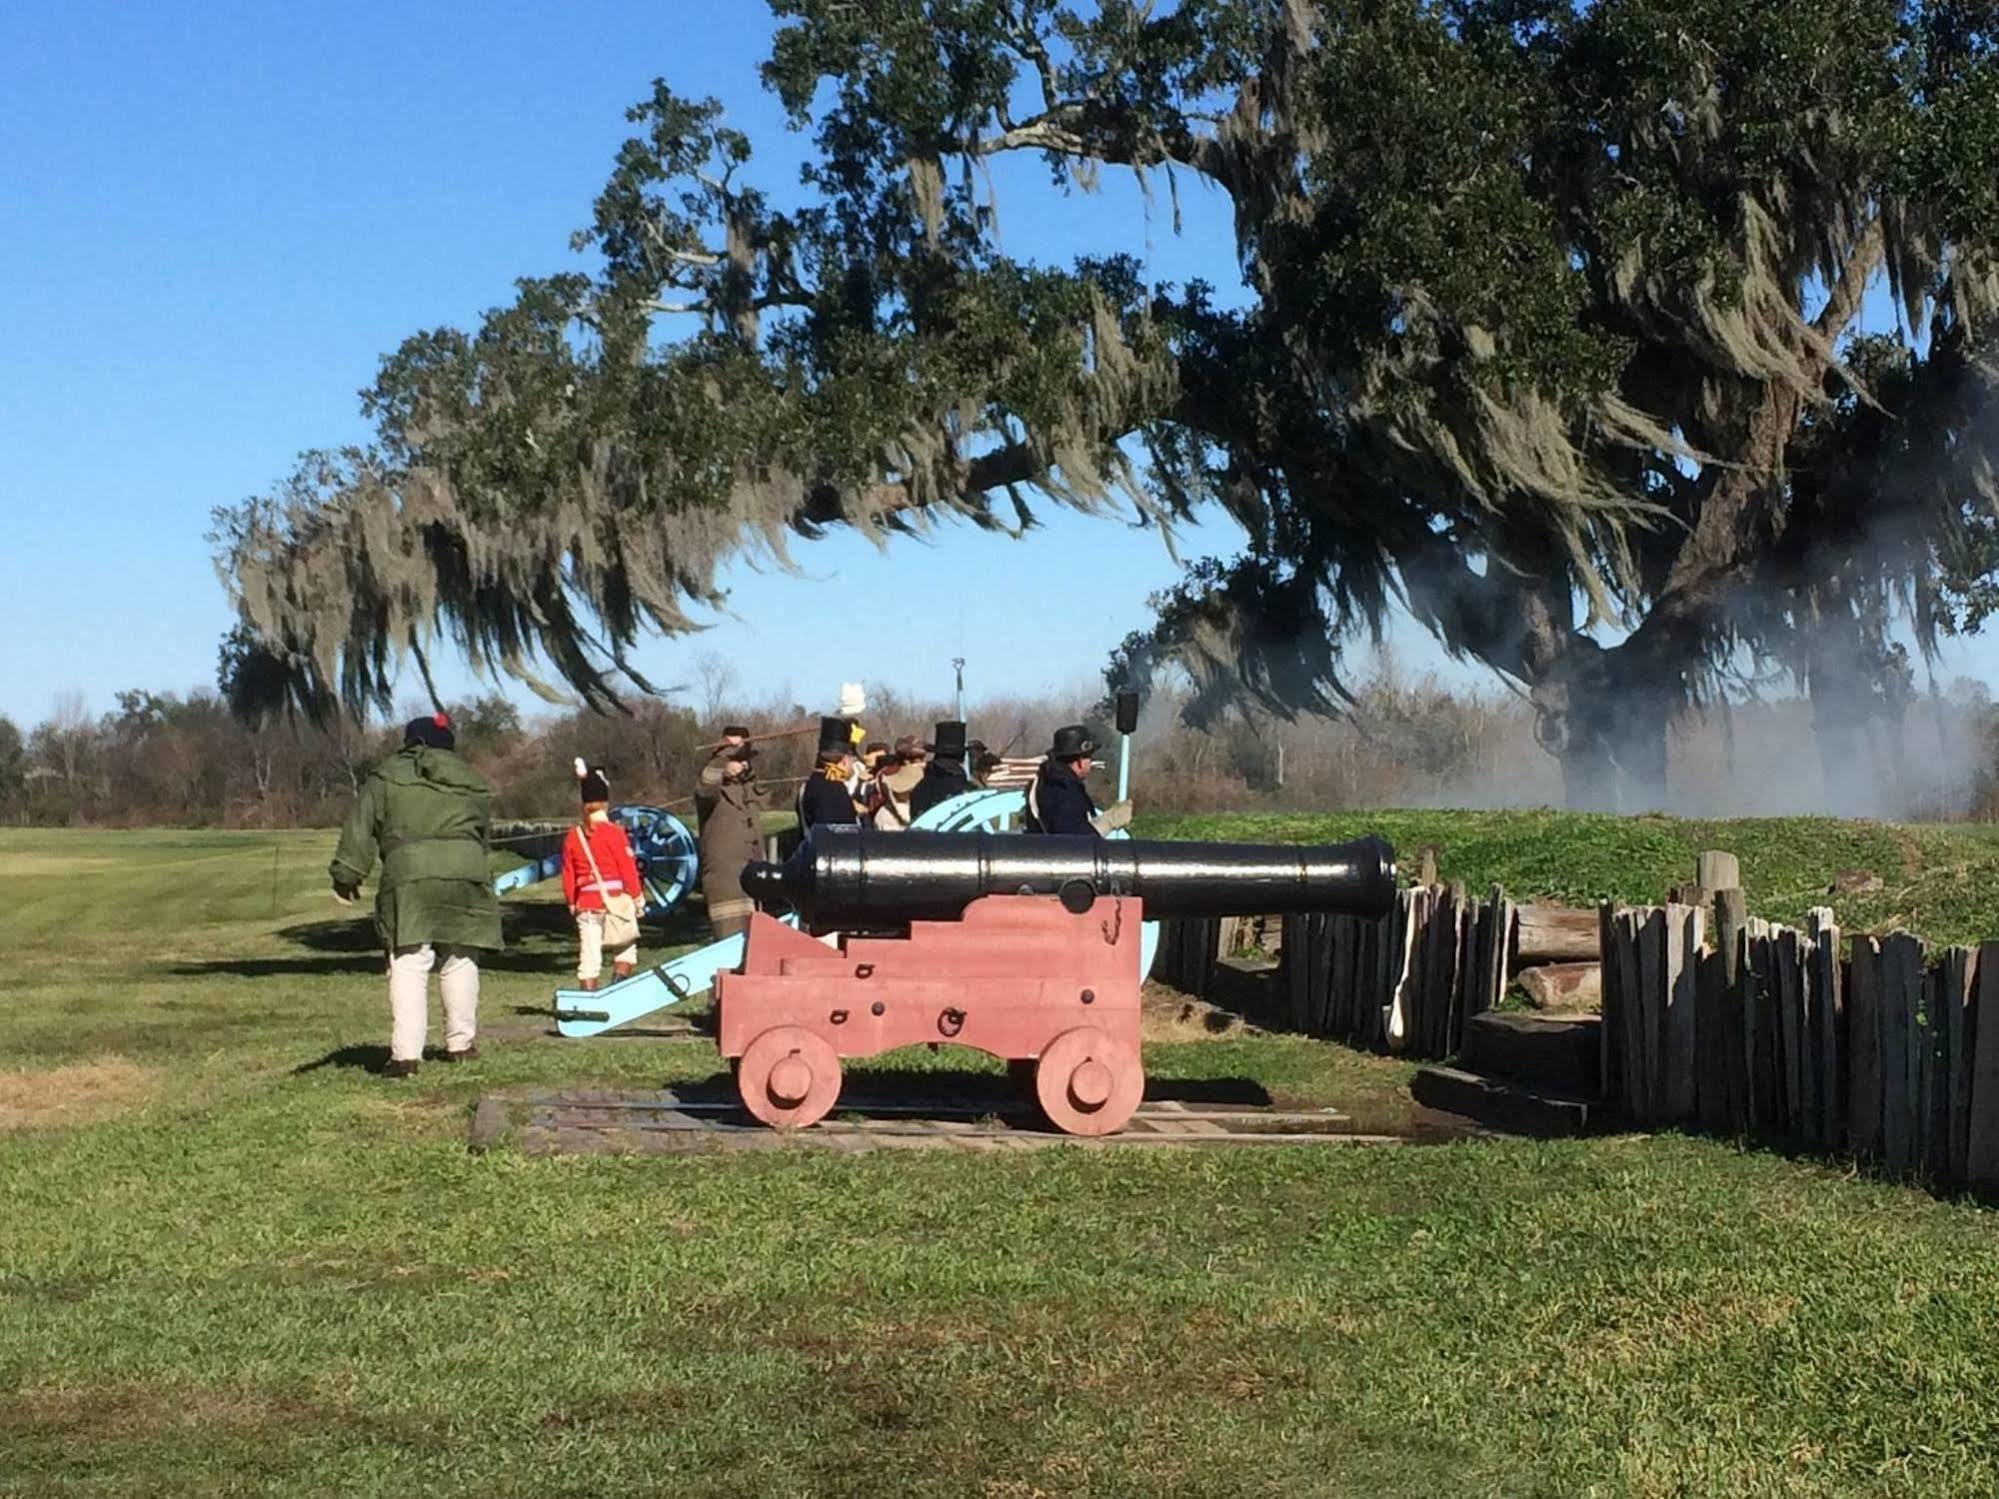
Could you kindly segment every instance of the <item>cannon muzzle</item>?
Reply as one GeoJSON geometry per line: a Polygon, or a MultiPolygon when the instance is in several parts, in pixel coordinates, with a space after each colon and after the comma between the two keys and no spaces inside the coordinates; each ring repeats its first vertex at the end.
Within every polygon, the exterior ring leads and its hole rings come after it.
{"type": "Polygon", "coordinates": [[[820,825],[784,863],[751,862],[740,877],[744,892],[764,906],[790,906],[807,924],[822,930],[957,918],[974,899],[993,894],[1054,894],[1079,911],[1098,895],[1136,896],[1150,918],[1327,912],[1379,919],[1394,907],[1395,867],[1392,847],[1376,836],[1329,846],[1256,845],[1105,839],[1083,836],[873,831],[862,827],[820,825]]]}

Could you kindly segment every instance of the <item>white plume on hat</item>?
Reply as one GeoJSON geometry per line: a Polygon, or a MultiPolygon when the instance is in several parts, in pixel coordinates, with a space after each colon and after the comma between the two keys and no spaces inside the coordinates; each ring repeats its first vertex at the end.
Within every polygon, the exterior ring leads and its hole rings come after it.
{"type": "Polygon", "coordinates": [[[575,777],[580,781],[588,775],[588,770],[585,760],[579,756],[573,760],[573,769],[575,777]]]}
{"type": "Polygon", "coordinates": [[[841,686],[836,716],[848,718],[855,717],[864,712],[866,707],[863,684],[858,683],[843,683],[841,686]]]}

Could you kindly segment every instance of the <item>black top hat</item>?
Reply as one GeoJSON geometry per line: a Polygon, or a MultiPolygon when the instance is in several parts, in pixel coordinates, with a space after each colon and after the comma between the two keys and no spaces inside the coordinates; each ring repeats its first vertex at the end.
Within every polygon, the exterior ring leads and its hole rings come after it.
{"type": "Polygon", "coordinates": [[[956,761],[964,759],[967,749],[967,725],[962,722],[939,722],[934,727],[935,740],[925,746],[929,752],[942,758],[956,761]]]}
{"type": "Polygon", "coordinates": [[[837,758],[852,752],[853,742],[850,720],[838,717],[821,717],[817,753],[821,759],[837,758]]]}
{"type": "Polygon", "coordinates": [[[1052,745],[1046,753],[1047,757],[1059,761],[1066,761],[1093,755],[1098,747],[1088,736],[1086,726],[1081,724],[1061,726],[1055,732],[1052,745]]]}
{"type": "Polygon", "coordinates": [[[721,734],[724,739],[733,738],[749,739],[751,731],[745,726],[732,724],[724,727],[721,734]]]}

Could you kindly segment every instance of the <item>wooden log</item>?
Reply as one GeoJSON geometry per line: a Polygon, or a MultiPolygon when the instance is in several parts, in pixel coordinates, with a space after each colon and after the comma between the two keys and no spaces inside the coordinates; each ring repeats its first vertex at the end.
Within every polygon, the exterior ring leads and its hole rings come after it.
{"type": "Polygon", "coordinates": [[[1621,1029],[1624,1003],[1618,979],[1618,936],[1615,906],[1604,900],[1598,905],[1599,935],[1600,1012],[1599,1037],[1599,1071],[1603,1101],[1612,1112],[1621,1109],[1624,1097],[1621,1029]]]}
{"type": "Polygon", "coordinates": [[[1804,1071],[1801,1054],[1803,1025],[1799,957],[1799,934],[1793,928],[1779,927],[1773,938],[1773,948],[1778,1050],[1782,1080],[1780,1125],[1785,1138],[1797,1141],[1802,1139],[1804,1071]]]}
{"type": "Polygon", "coordinates": [[[1644,968],[1642,953],[1645,913],[1639,909],[1618,911],[1618,981],[1623,998],[1621,1019],[1623,1094],[1625,1113],[1634,1123],[1644,1119],[1648,1105],[1647,1047],[1645,1035],[1646,1011],[1643,996],[1644,968]]]}
{"type": "Polygon", "coordinates": [[[1821,1136],[1823,1116],[1821,1097],[1822,1076],[1816,990],[1812,981],[1812,968],[1815,957],[1814,944],[1810,931],[1797,934],[1796,948],[1798,960],[1799,1112],[1793,1123],[1793,1138],[1809,1149],[1822,1149],[1826,1143],[1821,1136]]]}
{"type": "Polygon", "coordinates": [[[1335,1003],[1337,1035],[1351,1044],[1357,1029],[1360,1010],[1360,994],[1366,982],[1362,964],[1372,962],[1366,950],[1367,933],[1374,923],[1358,918],[1346,918],[1335,977],[1341,988],[1335,1003]]]}
{"type": "Polygon", "coordinates": [[[1711,892],[1739,890],[1741,886],[1739,862],[1734,854],[1725,851],[1711,850],[1698,854],[1696,883],[1711,892]]]}
{"type": "Polygon", "coordinates": [[[1771,925],[1758,917],[1750,921],[1745,930],[1745,982],[1748,986],[1748,1023],[1751,1034],[1750,1074],[1752,1081],[1754,1128],[1762,1135],[1774,1137],[1781,1133],[1784,1121],[1783,1104],[1784,1093],[1783,1066],[1779,1034],[1775,946],[1771,925]]]}
{"type": "Polygon", "coordinates": [[[1970,1095],[1974,1064],[1971,1027],[1975,1002],[1971,988],[1975,979],[1974,952],[1965,946],[1947,949],[1941,967],[1943,979],[1943,1030],[1946,1067],[1942,1101],[1945,1125],[1944,1178],[1953,1185],[1965,1182],[1968,1172],[1970,1095]]]}
{"type": "Polygon", "coordinates": [[[1847,974],[1846,1052],[1847,1080],[1846,1143],[1857,1156],[1872,1158],[1881,1154],[1882,1039],[1879,991],[1880,948],[1875,939],[1864,935],[1853,938],[1851,960],[1847,974]]]}
{"type": "Polygon", "coordinates": [[[1421,930],[1423,904],[1427,899],[1427,891],[1413,889],[1398,892],[1389,969],[1392,977],[1384,1020],[1384,1040],[1390,1052],[1405,1055],[1409,1049],[1418,958],[1417,945],[1421,930]]]}
{"type": "Polygon", "coordinates": [[[1515,980],[1530,1005],[1539,1010],[1568,1012],[1585,1011],[1600,1006],[1603,977],[1602,965],[1597,962],[1577,962],[1536,966],[1520,971],[1515,980]]]}
{"type": "Polygon", "coordinates": [[[1921,972],[1920,1002],[1914,1018],[1914,1046],[1918,1063],[1913,1128],[1913,1168],[1924,1178],[1934,1182],[1942,1176],[1942,1142],[1945,1132],[1942,1122],[1947,1115],[1947,1078],[1944,1074],[1943,1029],[1944,978],[1940,965],[1928,965],[1921,972]]]}
{"type": "Polygon", "coordinates": [[[1397,944],[1397,916],[1393,911],[1376,924],[1373,936],[1374,960],[1373,976],[1366,999],[1357,1040],[1360,1044],[1376,1048],[1385,1048],[1388,1007],[1400,975],[1401,952],[1397,944]]]}
{"type": "Polygon", "coordinates": [[[1695,1120],[1695,1106],[1697,965],[1702,942],[1702,912],[1699,906],[1668,905],[1664,910],[1665,946],[1662,996],[1662,1105],[1664,1122],[1687,1125],[1695,1120]]]}
{"type": "Polygon", "coordinates": [[[1809,959],[1806,968],[1807,1011],[1813,1029],[1808,1049],[1815,1073],[1813,1092],[1818,1111],[1813,1124],[1815,1145],[1824,1150],[1837,1149],[1844,1141],[1842,1095],[1844,1076],[1840,1058],[1839,1013],[1839,930],[1831,908],[1815,908],[1806,916],[1809,959]]]}
{"type": "Polygon", "coordinates": [[[1217,945],[1217,958],[1232,957],[1243,948],[1250,918],[1238,916],[1220,918],[1217,945]]]}
{"type": "Polygon", "coordinates": [[[1469,934],[1473,913],[1466,889],[1461,883],[1453,883],[1451,890],[1454,911],[1449,935],[1450,945],[1447,957],[1449,969],[1441,1006],[1442,1029],[1439,1040],[1440,1056],[1454,1055],[1459,1047],[1462,1032],[1464,971],[1469,947],[1469,934]]]}
{"type": "Polygon", "coordinates": [[[1418,1044],[1420,1056],[1433,1060],[1439,1056],[1447,1015],[1449,969],[1456,951],[1456,911],[1450,888],[1436,890],[1426,934],[1418,1044]]]}
{"type": "Polygon", "coordinates": [[[1976,981],[1977,995],[1972,1045],[1973,1055],[1967,1169],[1968,1182],[1987,1190],[1999,1189],[1999,942],[1986,942],[1978,950],[1976,981]]]}
{"type": "Polygon", "coordinates": [[[1283,936],[1282,959],[1287,999],[1283,1027],[1293,1031],[1303,1031],[1308,1002],[1310,957],[1308,916],[1301,914],[1288,914],[1283,919],[1283,936]]]}
{"type": "Polygon", "coordinates": [[[1351,918],[1330,914],[1324,919],[1322,968],[1324,977],[1319,1018],[1319,1034],[1329,1037],[1343,1037],[1345,1033],[1340,1014],[1343,998],[1351,978],[1341,970],[1351,959],[1351,944],[1346,927],[1351,918]]]}
{"type": "Polygon", "coordinates": [[[1881,1025],[1881,1112],[1883,1164],[1891,1174],[1908,1173],[1917,1158],[1916,1105],[1920,1064],[1915,1014],[1922,997],[1922,953],[1919,941],[1905,933],[1894,933],[1881,946],[1879,1006],[1881,1025]]]}
{"type": "Polygon", "coordinates": [[[1465,1020],[1470,1012],[1472,988],[1479,982],[1476,971],[1480,949],[1478,939],[1480,912],[1478,904],[1471,901],[1462,886],[1458,886],[1458,943],[1448,1009],[1448,1030],[1445,1054],[1455,1056],[1462,1048],[1465,1020]]]}
{"type": "Polygon", "coordinates": [[[1639,1121],[1648,1127],[1658,1124],[1665,1115],[1666,1090],[1663,1065],[1665,1054],[1667,971],[1667,922],[1665,909],[1656,907],[1645,910],[1638,946],[1639,970],[1639,1015],[1636,1027],[1640,1043],[1640,1094],[1643,1110],[1639,1121]]]}
{"type": "Polygon", "coordinates": [[[1724,966],[1719,953],[1704,946],[1695,961],[1695,1062],[1694,1095],[1695,1122],[1703,1133],[1724,1134],[1729,1127],[1724,994],[1724,966]]]}
{"type": "Polygon", "coordinates": [[[1598,956],[1599,925],[1596,913],[1548,904],[1524,904],[1517,908],[1517,933],[1514,956],[1515,966],[1522,967],[1538,963],[1586,961],[1598,956]]]}
{"type": "Polygon", "coordinates": [[[1740,979],[1742,934],[1746,919],[1746,899],[1739,887],[1717,890],[1714,905],[1716,925],[1716,954],[1720,970],[1718,1024],[1721,1062],[1725,1078],[1727,1128],[1739,1135],[1749,1129],[1748,1074],[1743,1017],[1743,992],[1740,979]]]}
{"type": "Polygon", "coordinates": [[[1488,954],[1489,972],[1485,1000],[1487,1008],[1496,1008],[1503,1002],[1510,984],[1509,959],[1515,943],[1517,924],[1517,906],[1496,884],[1492,890],[1495,906],[1495,921],[1488,935],[1488,954]]]}
{"type": "Polygon", "coordinates": [[[1815,1024],[1813,1053],[1818,1067],[1817,1095],[1820,1109],[1816,1138],[1821,1149],[1838,1149],[1845,1137],[1844,999],[1840,955],[1840,931],[1831,908],[1815,908],[1808,916],[1808,931],[1813,945],[1813,959],[1808,979],[1812,994],[1811,1011],[1815,1024]]]}
{"type": "Polygon", "coordinates": [[[1433,962],[1429,978],[1429,1021],[1427,1034],[1430,1058],[1441,1058],[1449,1054],[1451,1010],[1457,983],[1457,960],[1461,945],[1462,887],[1454,884],[1445,890],[1433,921],[1433,962]]]}
{"type": "Polygon", "coordinates": [[[1352,924],[1353,949],[1348,970],[1348,991],[1344,1033],[1350,1041],[1365,1045],[1368,1009],[1371,1001],[1378,1014],[1380,987],[1378,973],[1380,962],[1377,939],[1382,925],[1377,921],[1355,919],[1352,924]]]}

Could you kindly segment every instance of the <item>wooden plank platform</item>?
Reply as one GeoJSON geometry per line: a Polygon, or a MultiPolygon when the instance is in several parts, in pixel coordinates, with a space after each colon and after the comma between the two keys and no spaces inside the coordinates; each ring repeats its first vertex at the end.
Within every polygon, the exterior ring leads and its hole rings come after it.
{"type": "Polygon", "coordinates": [[[708,1090],[641,1093],[581,1091],[486,1095],[476,1106],[469,1144],[477,1152],[505,1143],[525,1154],[678,1153],[798,1147],[853,1153],[873,1149],[939,1148],[973,1152],[1030,1149],[1050,1145],[1091,1146],[1194,1145],[1198,1146],[1325,1145],[1399,1142],[1400,1137],[1356,1132],[1349,1117],[1335,1109],[1290,1110],[1240,1104],[1162,1100],[1144,1102],[1122,1133],[1089,1141],[1052,1131],[1025,1103],[990,1098],[967,1103],[944,1099],[844,1098],[830,1117],[806,1131],[775,1132],[753,1119],[733,1100],[708,1090]]]}

